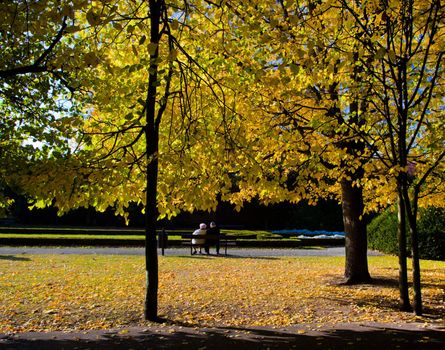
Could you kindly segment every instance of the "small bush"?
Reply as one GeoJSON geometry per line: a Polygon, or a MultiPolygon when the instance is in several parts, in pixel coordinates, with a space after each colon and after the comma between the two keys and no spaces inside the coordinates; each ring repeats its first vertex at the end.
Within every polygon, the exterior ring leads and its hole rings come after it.
{"type": "MultiPolygon", "coordinates": [[[[442,208],[429,207],[420,211],[420,217],[417,222],[419,242],[419,254],[421,259],[445,260],[445,210],[442,208]]],[[[368,227],[368,245],[370,249],[374,249],[389,254],[398,254],[397,226],[398,226],[397,212],[393,209],[388,209],[372,220],[368,227]]],[[[407,228],[407,252],[410,256],[410,239],[408,227],[407,228]]]]}
{"type": "Polygon", "coordinates": [[[421,218],[418,223],[419,243],[419,247],[420,257],[424,259],[439,260],[445,260],[445,209],[432,207],[421,211],[421,218]]]}
{"type": "Polygon", "coordinates": [[[397,217],[397,213],[392,209],[388,209],[378,216],[371,221],[367,228],[368,232],[368,245],[370,249],[378,250],[390,254],[398,254],[397,226],[398,222],[397,217]]]}

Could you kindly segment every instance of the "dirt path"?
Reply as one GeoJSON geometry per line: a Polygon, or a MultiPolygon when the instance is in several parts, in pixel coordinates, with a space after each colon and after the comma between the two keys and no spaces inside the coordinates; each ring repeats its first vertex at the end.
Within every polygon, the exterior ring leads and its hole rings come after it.
{"type": "Polygon", "coordinates": [[[39,349],[73,349],[82,350],[91,349],[188,349],[212,350],[227,349],[298,349],[302,350],[311,349],[358,349],[362,350],[389,349],[396,349],[437,350],[445,348],[445,330],[438,328],[422,328],[422,324],[406,324],[402,325],[376,323],[372,324],[342,324],[319,327],[308,325],[296,326],[277,329],[265,327],[245,328],[194,328],[182,326],[155,326],[144,328],[127,328],[118,330],[78,332],[26,333],[8,335],[0,334],[0,348],[7,350],[18,349],[24,350],[39,349]]]}
{"type": "MultiPolygon", "coordinates": [[[[83,248],[79,247],[49,247],[45,248],[41,247],[0,247],[0,256],[7,256],[23,254],[92,254],[115,255],[144,255],[144,248],[120,248],[116,247],[112,248],[102,247],[83,248]]],[[[344,247],[327,247],[329,248],[309,249],[264,249],[246,248],[242,249],[238,248],[228,248],[228,257],[279,257],[302,256],[345,256],[345,251],[344,247]]],[[[175,256],[190,255],[190,248],[171,248],[165,250],[165,256],[175,256]]],[[[367,255],[384,255],[377,252],[369,251],[367,255]]],[[[216,256],[212,250],[212,256],[216,256]]]]}

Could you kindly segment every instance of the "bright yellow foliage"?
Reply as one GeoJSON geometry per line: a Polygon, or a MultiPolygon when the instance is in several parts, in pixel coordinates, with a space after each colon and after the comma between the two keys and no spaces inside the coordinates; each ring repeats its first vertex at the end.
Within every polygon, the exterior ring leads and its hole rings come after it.
{"type": "Polygon", "coordinates": [[[436,2],[413,1],[399,2],[327,0],[323,1],[282,2],[269,3],[262,1],[243,3],[227,1],[227,13],[236,13],[230,19],[233,42],[220,44],[237,63],[234,84],[242,97],[238,111],[243,117],[243,149],[235,160],[243,164],[234,169],[245,181],[240,184],[240,192],[230,198],[238,204],[257,195],[264,202],[273,201],[311,199],[318,197],[339,196],[338,180],[349,176],[362,166],[365,172],[365,176],[354,184],[363,187],[367,211],[378,210],[396,202],[395,180],[399,173],[407,170],[399,155],[406,153],[408,164],[415,164],[415,177],[412,182],[413,187],[426,173],[431,178],[421,187],[420,206],[443,205],[443,163],[435,164],[444,151],[443,85],[440,64],[443,59],[443,7],[435,6],[436,2]],[[401,86],[401,59],[407,59],[407,96],[395,88],[401,86]],[[407,24],[407,18],[411,19],[412,38],[401,26],[407,24]],[[408,4],[413,6],[413,17],[409,17],[408,4]],[[406,138],[406,147],[398,141],[406,138]],[[428,99],[425,92],[434,91],[428,99]],[[285,190],[283,184],[293,184],[285,190]],[[294,176],[289,180],[288,176],[291,171],[294,176]]]}
{"type": "MultiPolygon", "coordinates": [[[[401,2],[391,1],[383,12],[380,1],[372,0],[358,4],[342,0],[270,2],[257,0],[247,2],[225,1],[213,6],[201,1],[191,1],[186,17],[176,6],[183,6],[183,1],[168,2],[169,29],[176,39],[172,42],[163,37],[159,45],[149,43],[150,23],[146,16],[149,12],[148,2],[120,1],[116,6],[100,1],[74,8],[76,27],[66,40],[73,40],[62,56],[76,72],[76,80],[82,88],[85,110],[83,129],[87,134],[68,160],[53,159],[36,166],[32,175],[21,183],[33,196],[55,202],[62,213],[76,207],[93,206],[101,211],[111,206],[123,216],[130,202],[144,205],[145,169],[146,165],[143,130],[150,54],[159,49],[157,111],[162,104],[167,81],[171,84],[167,104],[159,128],[159,149],[158,208],[161,217],[171,217],[182,211],[215,210],[218,196],[240,207],[255,196],[264,203],[306,200],[313,204],[320,197],[340,198],[338,181],[363,166],[365,176],[354,184],[364,189],[367,211],[377,210],[395,202],[395,177],[408,169],[400,165],[396,150],[391,150],[391,135],[397,145],[397,94],[392,95],[388,106],[384,105],[382,75],[387,75],[387,86],[395,86],[390,73],[396,59],[402,57],[407,44],[397,29],[391,49],[386,46],[385,22],[402,14],[401,2]],[[357,101],[363,105],[356,116],[350,111],[357,101]],[[354,150],[355,141],[366,147],[354,150]]],[[[443,26],[439,26],[434,43],[426,50],[427,41],[416,41],[428,36],[416,36],[414,44],[420,45],[409,59],[410,92],[420,87],[412,97],[405,136],[414,140],[408,152],[408,161],[416,165],[417,180],[426,173],[443,151],[444,134],[443,101],[443,74],[439,74],[431,98],[418,98],[422,91],[427,91],[443,46],[443,26]],[[426,66],[425,74],[418,73],[423,62],[426,66]],[[424,52],[429,52],[428,60],[423,61],[424,52]],[[428,111],[422,121],[420,116],[424,110],[428,111]]],[[[443,205],[443,161],[423,187],[420,199],[420,205],[443,205]]],[[[413,26],[418,33],[428,29],[428,2],[415,0],[413,26]]],[[[82,127],[68,122],[67,129],[82,127]]]]}

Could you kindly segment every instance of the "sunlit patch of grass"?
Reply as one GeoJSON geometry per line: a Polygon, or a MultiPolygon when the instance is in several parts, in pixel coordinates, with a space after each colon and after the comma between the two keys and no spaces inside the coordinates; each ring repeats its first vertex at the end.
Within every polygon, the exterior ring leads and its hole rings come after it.
{"type": "MultiPolygon", "coordinates": [[[[299,323],[326,323],[371,321],[386,322],[443,322],[445,315],[445,262],[422,261],[423,294],[426,311],[433,317],[417,318],[410,313],[399,312],[397,307],[398,297],[397,283],[398,269],[397,257],[369,257],[370,272],[376,279],[376,284],[353,286],[343,286],[336,283],[341,277],[344,269],[344,257],[255,258],[196,257],[185,256],[180,257],[159,257],[159,311],[160,315],[177,322],[199,325],[268,325],[283,326],[299,323]]],[[[0,331],[94,329],[147,324],[142,320],[145,277],[144,258],[139,256],[65,255],[18,255],[14,256],[0,256],[0,331]]]]}

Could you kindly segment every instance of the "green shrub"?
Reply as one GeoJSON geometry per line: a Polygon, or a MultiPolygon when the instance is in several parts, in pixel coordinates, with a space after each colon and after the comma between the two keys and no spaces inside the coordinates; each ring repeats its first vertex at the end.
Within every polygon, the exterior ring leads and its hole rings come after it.
{"type": "Polygon", "coordinates": [[[388,209],[378,216],[373,219],[367,228],[368,232],[368,244],[369,248],[390,254],[398,254],[397,225],[397,213],[392,209],[388,209]]]}
{"type": "MultiPolygon", "coordinates": [[[[421,259],[445,260],[445,210],[441,208],[428,207],[430,208],[420,210],[420,217],[417,222],[419,242],[419,254],[421,259]]],[[[388,209],[372,220],[368,227],[368,245],[370,249],[374,249],[389,254],[398,254],[397,225],[398,227],[397,212],[393,209],[388,209]]],[[[407,252],[410,256],[410,238],[407,226],[407,252]]]]}
{"type": "Polygon", "coordinates": [[[432,207],[421,211],[421,218],[418,223],[419,243],[419,247],[420,257],[424,259],[439,260],[445,260],[445,209],[432,207]]]}

